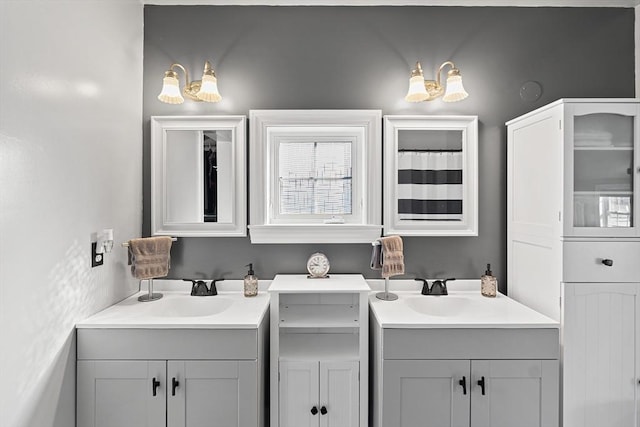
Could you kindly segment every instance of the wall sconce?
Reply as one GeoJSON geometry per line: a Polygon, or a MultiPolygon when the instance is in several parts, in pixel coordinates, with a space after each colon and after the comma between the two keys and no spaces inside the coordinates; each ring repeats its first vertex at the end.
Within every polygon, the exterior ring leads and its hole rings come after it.
{"type": "Polygon", "coordinates": [[[184,101],[182,94],[193,101],[217,102],[222,99],[217,87],[217,79],[209,61],[205,61],[203,74],[201,80],[189,81],[189,75],[187,69],[180,64],[176,63],[171,65],[169,70],[165,72],[162,90],[158,97],[161,102],[172,104],[182,104],[184,101]],[[186,84],[180,94],[178,76],[173,67],[178,67],[184,72],[186,84]]]}
{"type": "Polygon", "coordinates": [[[431,101],[441,96],[444,102],[453,102],[460,101],[468,97],[468,94],[463,87],[460,72],[451,61],[446,61],[438,69],[436,75],[436,80],[425,80],[423,74],[420,62],[416,62],[416,67],[411,73],[410,83],[408,92],[405,98],[406,101],[411,102],[431,101]],[[441,85],[440,75],[446,65],[451,67],[447,74],[446,89],[441,85]]]}

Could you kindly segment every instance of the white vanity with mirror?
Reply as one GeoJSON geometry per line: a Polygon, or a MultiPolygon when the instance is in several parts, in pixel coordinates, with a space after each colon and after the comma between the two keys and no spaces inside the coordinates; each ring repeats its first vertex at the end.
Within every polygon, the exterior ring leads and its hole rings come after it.
{"type": "Polygon", "coordinates": [[[156,116],[151,118],[151,231],[153,235],[192,236],[218,236],[225,237],[246,236],[246,116],[156,116]]]}

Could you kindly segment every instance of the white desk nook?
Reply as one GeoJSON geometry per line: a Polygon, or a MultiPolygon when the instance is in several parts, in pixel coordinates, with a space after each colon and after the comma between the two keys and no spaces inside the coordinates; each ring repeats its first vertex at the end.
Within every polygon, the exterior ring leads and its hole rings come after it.
{"type": "Polygon", "coordinates": [[[333,274],[326,278],[309,278],[305,275],[276,275],[269,289],[271,310],[270,343],[270,365],[271,427],[366,427],[368,422],[368,296],[370,289],[362,275],[351,275],[333,274]]]}

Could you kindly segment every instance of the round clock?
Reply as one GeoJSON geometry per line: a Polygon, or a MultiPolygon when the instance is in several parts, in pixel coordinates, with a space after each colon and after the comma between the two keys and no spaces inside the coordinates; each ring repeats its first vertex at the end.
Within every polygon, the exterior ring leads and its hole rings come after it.
{"type": "Polygon", "coordinates": [[[309,273],[308,277],[313,278],[321,278],[328,277],[327,274],[329,270],[330,266],[327,256],[322,253],[318,252],[313,254],[308,258],[307,265],[307,269],[309,273]]]}

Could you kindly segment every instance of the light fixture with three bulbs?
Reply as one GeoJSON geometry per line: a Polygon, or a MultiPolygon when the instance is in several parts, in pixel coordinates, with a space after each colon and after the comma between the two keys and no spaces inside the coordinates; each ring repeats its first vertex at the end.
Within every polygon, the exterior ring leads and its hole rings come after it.
{"type": "Polygon", "coordinates": [[[446,61],[438,69],[436,75],[436,80],[425,80],[420,62],[417,62],[415,68],[411,73],[409,89],[407,94],[404,99],[409,102],[415,102],[430,101],[442,97],[443,102],[455,102],[460,101],[468,97],[468,93],[464,89],[460,72],[451,61],[446,61]],[[443,69],[448,66],[452,68],[447,72],[446,87],[441,85],[440,75],[443,69]]]}
{"type": "Polygon", "coordinates": [[[205,61],[203,74],[201,80],[190,81],[188,72],[185,67],[177,63],[173,63],[165,74],[163,81],[163,86],[161,92],[157,98],[162,102],[170,104],[182,104],[185,97],[195,101],[214,102],[219,102],[222,98],[218,90],[216,77],[209,61],[205,61]],[[185,75],[185,85],[181,94],[177,72],[173,70],[176,67],[181,69],[185,75]]]}

